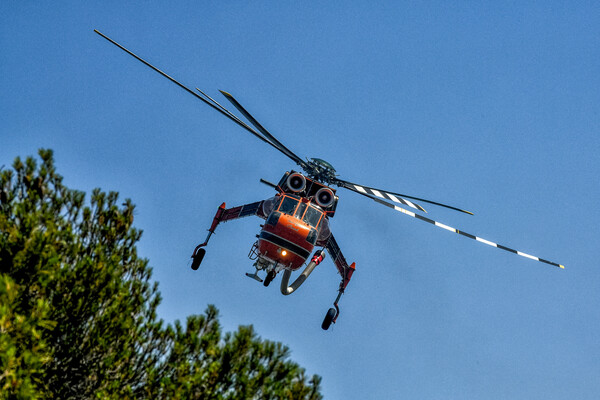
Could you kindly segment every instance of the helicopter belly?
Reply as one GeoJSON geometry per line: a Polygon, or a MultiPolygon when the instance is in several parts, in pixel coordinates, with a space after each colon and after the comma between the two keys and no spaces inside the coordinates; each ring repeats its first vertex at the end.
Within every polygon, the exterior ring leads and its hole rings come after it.
{"type": "Polygon", "coordinates": [[[310,232],[310,228],[295,218],[287,215],[281,215],[278,221],[275,225],[266,224],[259,235],[258,246],[258,250],[260,254],[284,266],[288,269],[295,270],[301,267],[309,256],[314,246],[307,239],[310,232]]]}

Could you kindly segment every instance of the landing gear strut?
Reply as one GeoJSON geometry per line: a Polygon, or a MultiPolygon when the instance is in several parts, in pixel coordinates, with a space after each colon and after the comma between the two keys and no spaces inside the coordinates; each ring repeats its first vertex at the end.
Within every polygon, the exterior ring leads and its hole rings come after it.
{"type": "Polygon", "coordinates": [[[343,289],[341,287],[338,294],[338,295],[335,301],[334,302],[334,307],[336,308],[330,308],[327,312],[321,326],[323,330],[328,330],[332,323],[335,323],[340,313],[339,306],[338,308],[338,303],[343,293],[343,289]]]}
{"type": "Polygon", "coordinates": [[[222,203],[218,209],[210,229],[207,231],[209,232],[206,239],[204,243],[199,244],[195,249],[191,257],[193,261],[191,267],[194,271],[198,269],[207,251],[203,248],[207,245],[210,238],[214,233],[217,226],[221,220],[223,213],[225,210],[226,204],[222,203]]]}
{"type": "Polygon", "coordinates": [[[342,280],[339,287],[338,292],[336,299],[333,304],[335,308],[330,308],[326,314],[322,324],[322,330],[328,330],[331,324],[335,323],[340,314],[340,310],[338,306],[338,303],[355,270],[355,263],[353,263],[349,266],[346,264],[344,259],[344,264],[347,266],[343,269],[342,276],[342,280]]]}

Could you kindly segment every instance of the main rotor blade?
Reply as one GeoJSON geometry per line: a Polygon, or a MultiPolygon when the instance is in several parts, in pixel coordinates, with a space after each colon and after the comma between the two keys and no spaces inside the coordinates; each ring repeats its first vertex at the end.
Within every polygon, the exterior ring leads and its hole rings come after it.
{"type": "Polygon", "coordinates": [[[418,204],[402,198],[398,197],[393,194],[383,191],[362,186],[358,185],[342,180],[336,179],[335,184],[339,186],[355,192],[362,195],[370,198],[377,201],[377,197],[387,200],[391,200],[398,203],[405,205],[420,211],[427,212],[423,207],[418,204]]]}
{"type": "Polygon", "coordinates": [[[372,199],[384,205],[404,214],[439,227],[448,231],[456,233],[466,237],[488,245],[494,247],[528,258],[533,260],[538,261],[564,269],[564,265],[560,264],[537,257],[490,241],[454,228],[415,213],[373,197],[372,199]]]}
{"type": "MultiPolygon", "coordinates": [[[[152,69],[168,79],[200,100],[231,120],[236,123],[262,141],[272,146],[285,155],[291,158],[289,154],[267,139],[250,127],[229,111],[215,102],[217,105],[214,104],[167,74],[143,59],[94,28],[94,32],[104,38],[136,59],[152,69]]],[[[201,92],[206,96],[210,99],[211,98],[201,92]]],[[[297,162],[296,159],[293,160],[297,162]]]]}
{"type": "MultiPolygon", "coordinates": [[[[469,211],[452,206],[437,202],[421,198],[398,193],[383,190],[361,185],[354,184],[354,183],[338,179],[337,181],[344,187],[346,188],[362,194],[367,194],[387,200],[389,200],[412,207],[411,204],[415,204],[403,198],[408,198],[443,207],[464,213],[471,215],[473,215],[473,213],[469,211]]],[[[415,208],[423,210],[417,205],[415,208]]]]}
{"type": "MultiPolygon", "coordinates": [[[[242,125],[245,129],[249,130],[262,137],[262,135],[258,134],[259,133],[255,131],[238,117],[223,106],[210,96],[200,89],[196,87],[196,90],[203,96],[211,102],[218,107],[232,119],[234,119],[238,124],[242,125]]],[[[267,139],[262,138],[265,140],[267,139]]]]}
{"type": "Polygon", "coordinates": [[[267,138],[275,145],[279,147],[282,150],[288,153],[288,156],[298,163],[299,165],[304,166],[305,162],[299,157],[290,150],[269,132],[236,100],[230,93],[220,90],[220,91],[244,116],[246,118],[267,138]]]}

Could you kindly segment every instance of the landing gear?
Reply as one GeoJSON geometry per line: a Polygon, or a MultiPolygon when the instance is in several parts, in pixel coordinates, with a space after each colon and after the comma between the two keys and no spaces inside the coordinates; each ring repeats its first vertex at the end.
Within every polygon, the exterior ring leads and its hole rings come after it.
{"type": "Polygon", "coordinates": [[[196,271],[199,267],[207,251],[203,248],[197,248],[197,249],[192,256],[192,263],[191,268],[196,271]]]}
{"type": "Polygon", "coordinates": [[[251,274],[249,273],[244,274],[246,275],[246,276],[257,281],[258,282],[263,282],[263,279],[258,276],[258,270],[254,272],[256,273],[251,274]]]}
{"type": "Polygon", "coordinates": [[[269,285],[275,277],[276,276],[276,272],[273,270],[272,270],[268,272],[263,284],[265,287],[269,286],[269,285]]]}
{"type": "Polygon", "coordinates": [[[328,330],[331,324],[336,316],[337,312],[335,308],[330,308],[326,314],[321,326],[323,330],[328,330]]]}
{"type": "Polygon", "coordinates": [[[198,269],[207,251],[204,248],[208,243],[209,240],[214,233],[215,230],[221,219],[226,207],[225,203],[222,203],[218,209],[213,220],[211,227],[208,231],[209,232],[206,239],[204,243],[199,244],[195,249],[191,257],[193,259],[191,267],[194,271],[198,269]]]}
{"type": "Polygon", "coordinates": [[[338,295],[335,301],[334,302],[334,307],[336,308],[330,308],[326,314],[321,326],[323,330],[328,330],[331,325],[331,323],[335,323],[340,313],[339,306],[338,308],[338,303],[343,293],[343,288],[340,288],[338,295]]]}
{"type": "MultiPolygon", "coordinates": [[[[269,270],[270,265],[268,261],[260,257],[254,264],[255,269],[256,269],[254,273],[246,273],[245,275],[250,278],[255,280],[258,282],[263,283],[265,287],[268,286],[275,276],[275,270],[269,270]],[[258,276],[258,271],[268,271],[265,280],[264,280],[258,276]]],[[[258,259],[257,243],[255,243],[250,251],[249,256],[250,259],[258,259]]]]}

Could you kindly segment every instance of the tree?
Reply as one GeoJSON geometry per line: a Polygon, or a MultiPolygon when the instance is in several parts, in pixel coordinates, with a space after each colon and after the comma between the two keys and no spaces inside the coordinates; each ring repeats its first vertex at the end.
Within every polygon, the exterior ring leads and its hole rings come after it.
{"type": "Polygon", "coordinates": [[[250,326],[240,326],[236,332],[222,334],[216,308],[210,305],[203,315],[188,316],[184,329],[179,321],[167,326],[157,317],[156,310],[161,300],[157,283],[152,284],[148,261],[137,256],[136,244],[142,233],[133,227],[134,204],[128,199],[118,206],[118,194],[94,189],[89,205],[85,205],[85,193],[65,187],[55,169],[52,150],[39,150],[40,164],[33,158],[15,159],[12,169],[0,171],[0,398],[84,399],[95,398],[206,398],[223,399],[256,398],[289,399],[320,399],[320,377],[307,378],[303,369],[289,359],[289,349],[281,344],[261,339],[250,326]]]}

